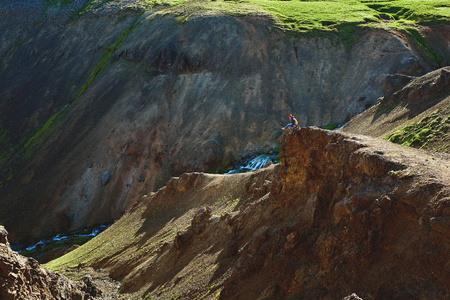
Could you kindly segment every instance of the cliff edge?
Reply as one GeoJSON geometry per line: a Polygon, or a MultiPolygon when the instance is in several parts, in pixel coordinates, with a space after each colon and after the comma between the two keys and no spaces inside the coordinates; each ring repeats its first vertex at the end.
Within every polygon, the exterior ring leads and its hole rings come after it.
{"type": "Polygon", "coordinates": [[[380,139],[357,135],[351,135],[309,127],[288,129],[281,138],[281,163],[256,172],[231,175],[214,175],[199,173],[187,173],[171,180],[165,188],[145,197],[121,219],[93,240],[47,265],[50,269],[61,270],[77,267],[91,267],[108,270],[111,276],[122,281],[122,293],[132,298],[138,296],[153,296],[163,299],[201,298],[244,299],[263,297],[269,298],[340,299],[353,293],[364,299],[442,299],[449,293],[450,185],[450,157],[446,154],[435,154],[394,144],[380,139]]]}

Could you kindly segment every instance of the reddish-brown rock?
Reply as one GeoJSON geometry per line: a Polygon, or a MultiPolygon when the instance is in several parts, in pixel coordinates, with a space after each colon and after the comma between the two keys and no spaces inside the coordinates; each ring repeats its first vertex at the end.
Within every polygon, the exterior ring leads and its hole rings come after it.
{"type": "Polygon", "coordinates": [[[38,299],[62,299],[71,300],[94,299],[98,296],[101,296],[101,291],[94,286],[91,281],[85,280],[78,282],[72,281],[61,275],[42,268],[35,259],[22,256],[10,248],[7,242],[6,235],[3,236],[4,230],[3,226],[0,226],[0,235],[6,239],[0,239],[0,299],[5,300],[10,300],[25,299],[29,300],[38,299]]]}
{"type": "Polygon", "coordinates": [[[243,246],[239,249],[239,258],[222,294],[224,299],[233,298],[243,299],[249,295],[259,295],[270,298],[335,299],[354,293],[365,299],[444,299],[450,292],[450,268],[449,217],[445,215],[449,208],[448,198],[450,183],[449,173],[450,161],[448,156],[409,149],[378,139],[361,136],[355,136],[312,128],[293,128],[286,131],[281,139],[281,165],[276,167],[276,179],[270,192],[272,203],[264,205],[258,211],[263,211],[271,206],[279,207],[275,213],[258,226],[252,227],[250,219],[264,219],[263,215],[256,213],[242,219],[241,232],[243,246]],[[243,238],[248,231],[256,233],[249,239],[243,238]]]}

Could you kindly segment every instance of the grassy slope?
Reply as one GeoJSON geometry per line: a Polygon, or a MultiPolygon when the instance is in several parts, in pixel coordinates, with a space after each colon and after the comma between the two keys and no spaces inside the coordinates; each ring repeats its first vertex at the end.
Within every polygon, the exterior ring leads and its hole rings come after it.
{"type": "MultiPolygon", "coordinates": [[[[229,1],[217,0],[213,1],[197,0],[138,0],[122,6],[122,10],[131,10],[144,11],[152,9],[157,6],[161,9],[160,13],[175,13],[180,15],[182,21],[191,15],[200,14],[262,15],[274,18],[283,29],[299,32],[316,31],[338,31],[349,25],[354,26],[359,25],[386,26],[386,20],[390,20],[388,27],[396,27],[407,25],[448,22],[450,17],[450,3],[445,0],[397,0],[389,1],[369,0],[309,1],[293,0],[289,1],[273,0],[251,0],[229,1]]],[[[109,5],[115,6],[121,4],[121,0],[91,0],[79,13],[100,8],[109,5]]],[[[55,5],[59,3],[63,6],[71,3],[71,0],[48,0],[48,5],[55,5]]]]}
{"type": "Polygon", "coordinates": [[[450,153],[450,113],[449,109],[450,105],[447,100],[446,107],[436,110],[426,116],[422,117],[419,121],[413,123],[389,135],[386,139],[393,142],[407,146],[422,148],[438,152],[443,152],[450,153]]]}
{"type": "MultiPolygon", "coordinates": [[[[109,270],[114,278],[122,278],[126,276],[124,284],[128,286],[127,290],[141,294],[152,286],[158,286],[159,291],[164,292],[164,282],[138,282],[142,272],[149,272],[149,279],[152,274],[156,280],[173,280],[173,274],[165,274],[166,270],[152,270],[153,263],[164,265],[176,263],[185,267],[179,272],[180,276],[203,276],[205,284],[211,281],[217,270],[216,260],[221,251],[211,251],[212,248],[222,249],[220,237],[202,237],[198,247],[206,247],[210,250],[205,249],[199,250],[208,253],[190,258],[179,257],[172,245],[177,232],[182,232],[189,226],[193,216],[200,207],[209,206],[212,210],[213,215],[220,216],[226,213],[234,214],[242,204],[241,196],[245,194],[245,184],[252,174],[246,173],[231,175],[217,175],[205,174],[196,179],[197,188],[191,189],[186,192],[169,183],[170,188],[165,187],[153,195],[146,197],[135,207],[126,213],[123,217],[102,233],[87,243],[67,254],[44,265],[48,269],[56,271],[73,268],[80,265],[109,270]],[[208,271],[203,269],[205,265],[209,267],[208,271]]],[[[186,289],[190,289],[188,281],[183,283],[186,289]]],[[[201,290],[209,290],[207,285],[201,290]]]]}
{"type": "Polygon", "coordinates": [[[383,103],[379,103],[361,114],[352,120],[349,127],[343,129],[343,131],[365,134],[382,138],[404,145],[428,150],[438,152],[450,153],[450,97],[447,97],[437,104],[426,110],[419,112],[411,112],[408,107],[401,104],[393,107],[386,107],[383,103]]]}
{"type": "Polygon", "coordinates": [[[450,90],[447,85],[450,68],[446,67],[416,78],[393,94],[352,119],[340,130],[345,132],[349,132],[373,136],[386,139],[393,142],[407,146],[438,152],[450,153],[450,90]]]}
{"type": "MultiPolygon", "coordinates": [[[[439,152],[450,153],[450,97],[447,97],[438,104],[409,120],[405,120],[391,130],[383,133],[380,137],[396,143],[417,148],[425,149],[430,151],[439,152]]],[[[396,119],[396,114],[394,113],[387,117],[396,119]]]]}

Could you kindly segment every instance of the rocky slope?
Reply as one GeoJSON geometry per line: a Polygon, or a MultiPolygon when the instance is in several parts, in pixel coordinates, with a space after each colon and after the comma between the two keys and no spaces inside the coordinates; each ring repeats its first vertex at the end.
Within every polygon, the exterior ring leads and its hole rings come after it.
{"type": "Polygon", "coordinates": [[[384,97],[380,98],[377,104],[352,119],[340,130],[348,132],[370,135],[388,139],[394,142],[434,151],[450,153],[450,67],[445,67],[418,77],[406,76],[401,74],[389,75],[383,87],[384,97]]]}
{"type": "MultiPolygon", "coordinates": [[[[366,30],[355,33],[356,41],[349,47],[336,35],[294,37],[272,28],[272,21],[260,16],[233,17],[222,15],[194,13],[186,20],[180,21],[172,14],[158,14],[158,7],[143,14],[121,10],[119,6],[101,9],[72,18],[74,10],[81,7],[82,1],[76,1],[64,10],[50,9],[28,1],[1,1],[0,6],[1,23],[0,66],[0,178],[1,184],[0,219],[10,232],[11,239],[16,243],[28,241],[44,235],[83,227],[117,218],[143,194],[161,187],[171,177],[187,171],[214,171],[247,154],[278,147],[279,128],[290,112],[294,112],[302,125],[321,125],[343,121],[375,103],[381,95],[385,75],[393,73],[419,75],[436,67],[424,60],[412,42],[403,34],[381,30],[366,30]]],[[[427,36],[447,36],[448,26],[427,27],[427,36]]],[[[449,49],[438,39],[432,43],[445,60],[449,49]]]]}
{"type": "Polygon", "coordinates": [[[354,292],[363,299],[444,299],[449,294],[450,186],[450,157],[446,154],[436,154],[402,146],[371,137],[333,132],[311,127],[288,129],[281,138],[280,164],[252,173],[229,175],[214,175],[199,173],[186,173],[169,181],[166,187],[154,194],[146,195],[123,218],[87,244],[46,265],[51,269],[58,270],[74,267],[90,267],[101,268],[123,283],[121,292],[132,299],[141,296],[169,299],[201,298],[242,299],[340,299],[354,292]]]}
{"type": "Polygon", "coordinates": [[[87,299],[108,299],[102,296],[102,292],[92,283],[91,277],[85,277],[79,281],[73,281],[68,279],[64,276],[47,270],[42,268],[37,261],[31,258],[26,258],[11,250],[7,237],[7,231],[0,225],[0,299],[5,300],[28,299],[64,299],[68,300],[87,299]]]}

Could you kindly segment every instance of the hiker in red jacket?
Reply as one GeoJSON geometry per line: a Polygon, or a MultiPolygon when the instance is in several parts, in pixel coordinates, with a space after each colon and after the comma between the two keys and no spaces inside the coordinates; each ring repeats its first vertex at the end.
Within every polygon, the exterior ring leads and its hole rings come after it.
{"type": "Polygon", "coordinates": [[[283,130],[287,129],[289,127],[298,126],[298,122],[296,118],[291,114],[289,116],[291,123],[286,126],[283,128],[281,129],[283,130]]]}

